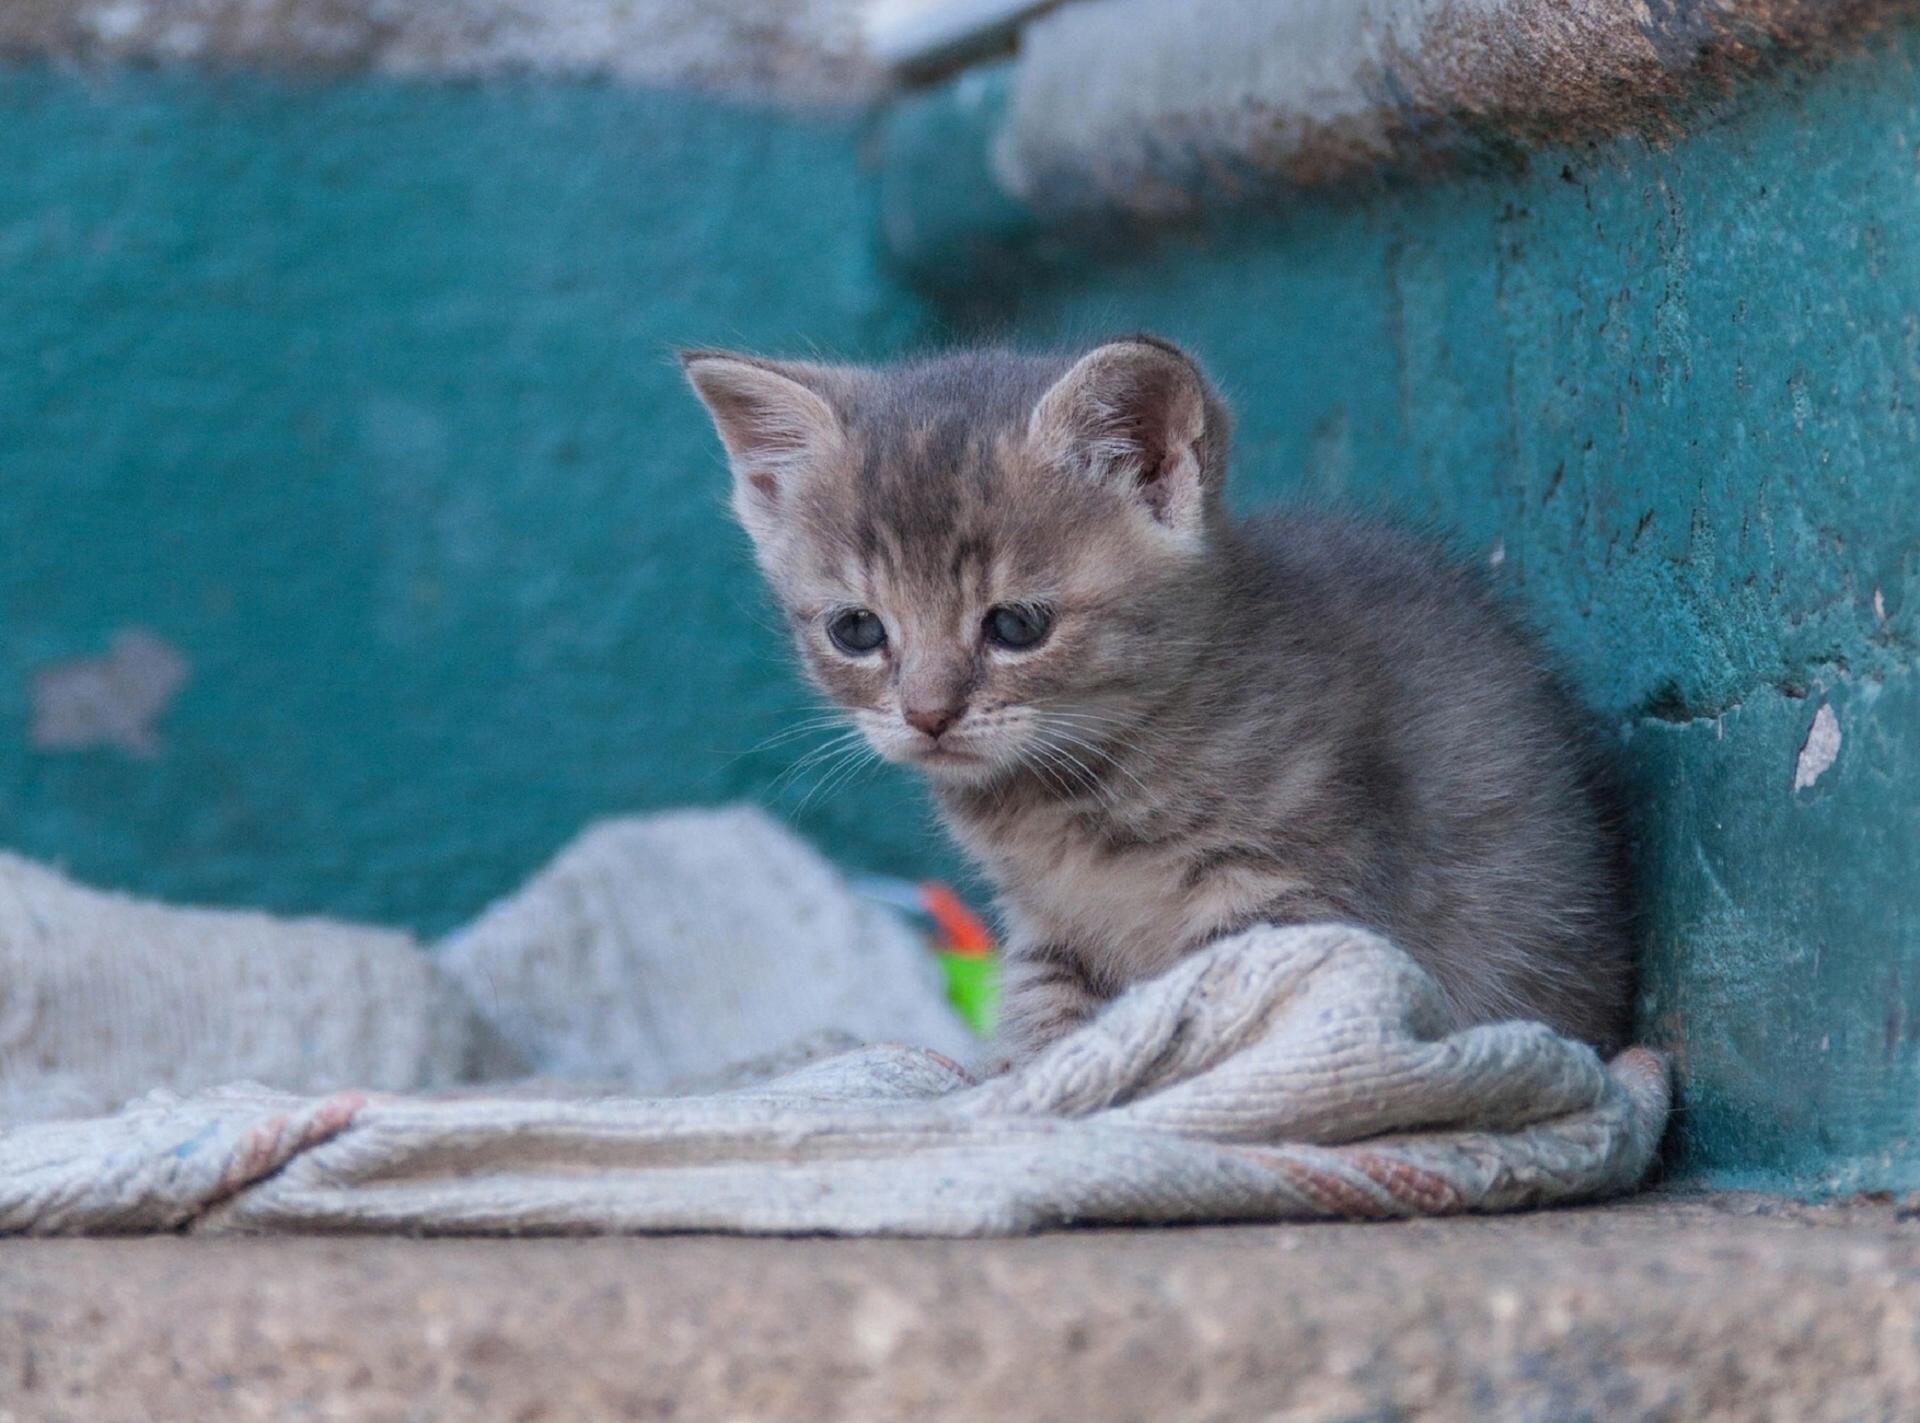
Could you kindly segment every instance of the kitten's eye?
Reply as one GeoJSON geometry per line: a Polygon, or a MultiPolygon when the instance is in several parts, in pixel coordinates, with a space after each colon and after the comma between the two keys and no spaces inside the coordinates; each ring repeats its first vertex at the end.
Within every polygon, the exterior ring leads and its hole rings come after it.
{"type": "Polygon", "coordinates": [[[1050,609],[1034,605],[999,605],[990,610],[984,621],[985,634],[990,643],[1009,649],[1025,649],[1038,645],[1050,631],[1053,619],[1050,609]]]}
{"type": "Polygon", "coordinates": [[[856,608],[840,611],[828,623],[828,633],[831,640],[841,651],[853,656],[860,656],[879,648],[886,640],[885,628],[880,618],[869,610],[856,608]]]}

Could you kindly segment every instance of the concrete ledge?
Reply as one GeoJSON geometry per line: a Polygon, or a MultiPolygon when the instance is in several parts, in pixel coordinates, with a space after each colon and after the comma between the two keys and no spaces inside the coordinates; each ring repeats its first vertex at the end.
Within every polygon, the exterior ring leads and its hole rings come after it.
{"type": "Polygon", "coordinates": [[[1920,1233],[1889,1204],[1816,1209],[1726,1196],[1524,1216],[1386,1225],[1096,1232],[997,1242],[762,1240],[678,1238],[498,1242],[367,1239],[13,1241],[0,1246],[0,1417],[97,1422],[163,1417],[470,1418],[1088,1419],[1367,1418],[1850,1419],[1901,1416],[1920,1393],[1920,1233]]]}
{"type": "Polygon", "coordinates": [[[608,78],[810,102],[852,102],[870,98],[883,87],[882,72],[866,58],[858,0],[476,0],[21,0],[0,5],[0,57],[239,65],[309,71],[371,71],[419,77],[470,78],[519,73],[608,78]]]}
{"type": "Polygon", "coordinates": [[[1102,0],[1061,6],[1038,17],[1023,31],[1005,126],[994,141],[995,172],[1006,193],[1044,213],[1110,210],[1158,218],[1280,186],[1322,186],[1388,167],[1411,169],[1511,146],[1677,131],[1677,102],[1782,57],[1834,50],[1876,26],[1920,10],[1911,0],[1691,0],[1649,6],[1612,0],[1197,0],[1171,7],[1151,0],[1102,0]]]}

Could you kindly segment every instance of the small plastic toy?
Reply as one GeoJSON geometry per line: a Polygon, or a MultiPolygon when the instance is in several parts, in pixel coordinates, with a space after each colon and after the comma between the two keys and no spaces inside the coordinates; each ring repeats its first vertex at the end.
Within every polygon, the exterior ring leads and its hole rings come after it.
{"type": "Polygon", "coordinates": [[[951,888],[937,881],[916,882],[884,876],[863,876],[855,880],[855,888],[866,896],[906,912],[928,927],[931,946],[945,973],[948,1000],[972,1029],[983,1038],[991,1035],[997,1014],[998,966],[996,947],[991,931],[951,888]]]}

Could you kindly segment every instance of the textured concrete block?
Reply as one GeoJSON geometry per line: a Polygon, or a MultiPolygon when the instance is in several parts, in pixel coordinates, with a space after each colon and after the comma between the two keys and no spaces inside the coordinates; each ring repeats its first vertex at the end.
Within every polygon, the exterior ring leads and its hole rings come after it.
{"type": "Polygon", "coordinates": [[[1448,1418],[1502,1420],[1856,1420],[1906,1417],[1920,1385],[1920,1244],[1890,1205],[1821,1212],[1732,1199],[1390,1225],[1091,1232],[995,1242],[649,1239],[502,1242],[316,1239],[11,1242],[0,1248],[0,1418],[85,1423],[181,1418],[395,1420],[778,1419],[801,1423],[873,1419],[1030,1419],[1037,1423],[1448,1418]]]}

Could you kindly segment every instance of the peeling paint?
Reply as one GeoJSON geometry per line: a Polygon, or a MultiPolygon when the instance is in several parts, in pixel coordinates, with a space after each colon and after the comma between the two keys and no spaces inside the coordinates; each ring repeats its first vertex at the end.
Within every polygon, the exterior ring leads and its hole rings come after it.
{"type": "Polygon", "coordinates": [[[155,725],[188,679],[189,663],[172,645],[145,629],[129,628],[116,634],[105,657],[74,659],[44,667],[34,674],[31,691],[32,713],[28,738],[36,751],[69,752],[112,747],[144,760],[159,757],[164,747],[155,725]]]}
{"type": "Polygon", "coordinates": [[[1842,737],[1838,721],[1830,705],[1822,702],[1798,754],[1792,788],[1796,792],[1812,787],[1825,772],[1833,766],[1839,753],[1842,737]]]}

